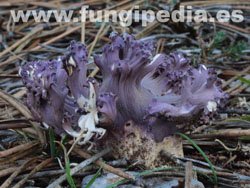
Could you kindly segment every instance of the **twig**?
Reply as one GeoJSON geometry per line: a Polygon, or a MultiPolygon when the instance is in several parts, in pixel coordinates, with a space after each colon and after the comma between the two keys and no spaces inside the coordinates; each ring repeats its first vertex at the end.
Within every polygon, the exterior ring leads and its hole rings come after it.
{"type": "Polygon", "coordinates": [[[12,163],[18,159],[22,158],[23,157],[32,153],[34,156],[34,151],[35,151],[38,149],[33,147],[28,150],[22,151],[15,154],[11,157],[6,159],[1,160],[0,165],[0,169],[4,167],[3,166],[7,165],[12,163]]]}
{"type": "Polygon", "coordinates": [[[42,26],[38,28],[33,30],[31,30],[33,31],[29,33],[24,37],[17,42],[15,43],[10,47],[6,49],[2,52],[0,53],[0,57],[2,57],[6,54],[11,51],[24,42],[28,39],[33,35],[42,30],[43,28],[42,26]]]}
{"type": "Polygon", "coordinates": [[[192,174],[192,162],[186,162],[185,175],[185,188],[191,188],[192,174]]]}
{"type": "Polygon", "coordinates": [[[223,166],[223,168],[226,167],[226,166],[237,158],[237,155],[235,155],[231,157],[230,158],[223,166]]]}
{"type": "MultiPolygon", "coordinates": [[[[28,119],[32,119],[32,116],[26,106],[20,102],[20,101],[4,91],[0,89],[0,98],[4,99],[5,100],[14,107],[28,119]]],[[[37,133],[41,143],[43,146],[46,143],[45,138],[42,131],[38,126],[38,125],[31,121],[30,122],[32,126],[33,126],[37,133]]]]}
{"type": "Polygon", "coordinates": [[[85,22],[83,22],[81,28],[81,41],[84,45],[85,43],[85,22]]]}
{"type": "MultiPolygon", "coordinates": [[[[61,169],[59,170],[55,170],[43,171],[35,173],[32,177],[32,179],[46,177],[58,176],[64,174],[65,172],[66,171],[61,169]]],[[[93,171],[88,171],[84,172],[79,172],[74,175],[76,176],[84,176],[88,175],[93,174],[93,171]]],[[[28,175],[26,174],[22,175],[20,175],[16,177],[16,180],[22,180],[20,179],[26,178],[24,177],[28,175]]],[[[87,170],[91,170],[94,168],[91,166],[87,166],[90,168],[87,170]]]]}
{"type": "Polygon", "coordinates": [[[20,76],[15,74],[16,75],[12,74],[0,74],[0,78],[20,78],[20,76]]]}
{"type": "Polygon", "coordinates": [[[24,183],[38,171],[44,167],[48,164],[53,161],[53,158],[50,158],[46,160],[41,163],[34,168],[26,177],[18,182],[13,188],[18,188],[22,187],[24,183]]]}
{"type": "MultiPolygon", "coordinates": [[[[86,160],[82,162],[77,166],[69,171],[72,176],[77,172],[83,169],[90,164],[95,161],[99,158],[108,153],[111,151],[111,148],[108,148],[99,153],[86,160]]],[[[61,183],[67,178],[67,174],[65,174],[61,176],[56,180],[48,186],[46,187],[49,188],[54,188],[61,183]]]]}
{"type": "Polygon", "coordinates": [[[249,66],[246,68],[238,74],[227,81],[222,85],[222,88],[224,88],[237,79],[238,79],[238,76],[241,76],[246,73],[250,70],[250,66],[249,66]]]}
{"type": "MultiPolygon", "coordinates": [[[[103,30],[105,26],[105,21],[101,26],[92,44],[89,50],[88,58],[90,58],[95,45],[96,45],[97,42],[99,38],[101,33],[103,30]]],[[[97,68],[96,66],[95,69],[91,72],[90,77],[94,77],[97,73],[99,70],[98,66],[97,68]]]]}
{"type": "Polygon", "coordinates": [[[221,110],[217,112],[222,113],[235,114],[250,114],[250,111],[240,110],[221,110]]]}
{"type": "Polygon", "coordinates": [[[12,168],[8,168],[0,171],[0,178],[12,173],[13,172],[16,170],[16,167],[10,167],[12,168]]]}
{"type": "Polygon", "coordinates": [[[241,92],[246,89],[250,87],[249,86],[247,83],[246,85],[244,85],[241,87],[233,91],[232,90],[232,94],[236,94],[241,92]]]}
{"type": "MultiPolygon", "coordinates": [[[[194,164],[198,164],[199,166],[201,165],[209,168],[209,164],[205,162],[202,161],[189,158],[176,156],[164,151],[163,152],[162,150],[161,155],[168,158],[169,159],[170,159],[176,163],[181,165],[183,166],[184,164],[184,167],[186,163],[182,161],[184,161],[189,162],[187,161],[194,163],[194,164]]],[[[223,171],[223,169],[219,167],[213,165],[214,169],[218,171],[223,171]]]]}
{"type": "Polygon", "coordinates": [[[20,151],[28,150],[28,149],[33,147],[37,145],[38,145],[39,142],[35,141],[31,142],[20,145],[17,146],[12,148],[5,151],[1,151],[0,154],[0,158],[5,157],[12,154],[17,152],[20,151]]]}
{"type": "Polygon", "coordinates": [[[1,130],[15,129],[19,129],[26,128],[30,127],[30,124],[1,124],[0,129],[1,130]]]}
{"type": "MultiPolygon", "coordinates": [[[[126,173],[121,170],[115,168],[107,164],[104,164],[103,169],[104,169],[112,173],[124,178],[132,180],[136,178],[132,175],[126,173]]],[[[86,159],[90,158],[92,156],[90,155],[89,154],[85,152],[80,149],[78,148],[80,147],[76,147],[72,150],[76,153],[80,155],[86,159]]],[[[100,166],[102,166],[103,162],[99,160],[98,160],[94,163],[100,166]]]]}
{"type": "MultiPolygon", "coordinates": [[[[72,33],[76,31],[81,28],[81,25],[78,25],[69,30],[53,38],[48,41],[43,43],[45,45],[51,44],[52,43],[72,33]]],[[[14,57],[12,57],[1,63],[0,62],[0,67],[9,63],[25,55],[26,54],[20,54],[14,57]]],[[[38,50],[42,48],[41,46],[36,46],[38,47],[35,47],[32,51],[38,50]]]]}
{"type": "Polygon", "coordinates": [[[33,159],[30,159],[23,163],[20,167],[15,170],[9,178],[5,180],[5,181],[1,186],[0,188],[8,188],[9,186],[17,175],[26,168],[29,164],[35,160],[35,158],[31,158],[33,159]]]}
{"type": "Polygon", "coordinates": [[[216,133],[200,134],[190,135],[189,134],[190,138],[194,139],[203,138],[214,138],[221,137],[228,138],[235,137],[246,136],[250,136],[250,130],[248,129],[244,130],[225,130],[219,131],[216,133]]]}

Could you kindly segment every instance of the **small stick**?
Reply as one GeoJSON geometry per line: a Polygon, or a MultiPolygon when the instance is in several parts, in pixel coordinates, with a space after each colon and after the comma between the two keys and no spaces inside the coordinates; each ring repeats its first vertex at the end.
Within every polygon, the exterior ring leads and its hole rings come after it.
{"type": "MultiPolygon", "coordinates": [[[[88,58],[90,58],[95,45],[96,45],[97,42],[99,38],[101,33],[103,30],[105,26],[105,21],[101,26],[92,44],[89,51],[88,58]]],[[[99,70],[98,66],[97,68],[96,66],[95,69],[91,72],[90,77],[94,77],[97,73],[99,70]]]]}
{"type": "Polygon", "coordinates": [[[230,29],[234,30],[248,34],[250,34],[250,31],[246,29],[244,29],[240,27],[238,27],[234,25],[226,23],[215,21],[215,23],[226,27],[227,28],[232,28],[230,29]]]}
{"type": "Polygon", "coordinates": [[[237,76],[241,76],[248,72],[250,70],[250,66],[247,67],[247,68],[242,71],[238,74],[227,81],[222,85],[222,88],[224,88],[234,81],[239,77],[237,76]]]}
{"type": "MultiPolygon", "coordinates": [[[[104,164],[103,169],[107,170],[107,171],[117,175],[124,178],[132,180],[136,179],[135,178],[135,176],[131,175],[126,173],[121,170],[115,168],[107,164],[104,164]]],[[[87,153],[81,150],[79,147],[76,147],[72,150],[76,153],[80,155],[84,158],[87,159],[91,157],[92,156],[87,153]]],[[[95,163],[96,165],[101,166],[102,166],[103,162],[99,160],[98,159],[95,163]]]]}
{"type": "Polygon", "coordinates": [[[227,93],[231,93],[235,90],[239,88],[242,84],[241,82],[237,84],[225,91],[227,93]]]}
{"type": "Polygon", "coordinates": [[[250,114],[250,111],[244,110],[222,110],[217,112],[222,113],[235,114],[250,114]]]}
{"type": "Polygon", "coordinates": [[[13,44],[13,45],[6,49],[2,52],[0,53],[0,57],[4,57],[3,56],[17,47],[28,39],[32,37],[31,36],[35,34],[43,29],[43,27],[40,27],[32,31],[24,37],[17,42],[13,44]]]}
{"type": "Polygon", "coordinates": [[[81,29],[81,41],[84,45],[85,43],[85,22],[82,22],[81,29]]]}
{"type": "Polygon", "coordinates": [[[26,168],[29,164],[35,160],[35,158],[31,159],[30,159],[23,163],[20,167],[15,170],[9,178],[5,180],[5,181],[1,186],[0,188],[8,188],[9,186],[17,175],[26,168]]]}
{"type": "Polygon", "coordinates": [[[16,74],[0,74],[0,78],[20,78],[20,76],[16,74]]]}
{"type": "Polygon", "coordinates": [[[22,187],[24,183],[28,180],[28,178],[32,177],[35,173],[44,167],[48,164],[53,161],[53,158],[50,158],[46,160],[41,163],[34,168],[30,173],[31,174],[29,174],[23,179],[18,182],[13,188],[18,188],[22,187]]]}
{"type": "MultiPolygon", "coordinates": [[[[112,149],[108,148],[99,153],[86,160],[82,162],[78,165],[72,169],[71,168],[70,173],[72,176],[79,171],[85,168],[90,164],[95,161],[99,158],[106,154],[110,152],[111,150],[112,149]]],[[[61,183],[67,178],[67,174],[65,172],[65,174],[61,176],[48,186],[46,187],[49,188],[54,188],[61,183]]],[[[16,188],[15,186],[14,188],[16,188]]]]}
{"type": "Polygon", "coordinates": [[[237,155],[232,156],[222,167],[224,167],[222,168],[226,167],[226,166],[237,158],[237,155]]]}
{"type": "Polygon", "coordinates": [[[14,172],[17,168],[15,167],[11,167],[0,171],[0,178],[10,174],[14,172]]]}
{"type": "Polygon", "coordinates": [[[185,175],[185,188],[191,188],[192,174],[192,162],[186,162],[185,175]]]}
{"type": "Polygon", "coordinates": [[[190,135],[189,134],[190,138],[194,139],[203,138],[212,138],[221,137],[228,138],[235,137],[246,136],[250,136],[250,130],[248,129],[244,130],[228,130],[218,131],[217,133],[203,134],[190,135]]]}
{"type": "Polygon", "coordinates": [[[97,34],[91,46],[90,47],[88,55],[88,58],[90,58],[93,50],[99,38],[99,37],[105,26],[105,22],[101,25],[100,29],[99,29],[97,34]]]}
{"type": "Polygon", "coordinates": [[[19,129],[26,128],[30,127],[30,124],[3,124],[0,126],[0,130],[16,129],[19,129]]]}
{"type": "MultiPolygon", "coordinates": [[[[61,170],[54,170],[44,171],[38,172],[32,176],[32,179],[40,178],[44,177],[48,178],[49,177],[57,176],[61,175],[65,173],[65,170],[63,169],[59,169],[61,170]]],[[[92,171],[87,171],[85,172],[79,172],[74,175],[77,176],[84,176],[89,175],[94,173],[92,171]]],[[[16,180],[20,180],[22,179],[26,176],[28,175],[26,174],[22,175],[20,175],[16,177],[16,180]]],[[[89,170],[92,170],[93,167],[92,166],[88,166],[89,168],[89,170]]]]}
{"type": "MultiPolygon", "coordinates": [[[[51,44],[52,43],[72,33],[76,31],[81,28],[81,25],[78,25],[73,28],[53,38],[48,41],[43,43],[45,45],[51,44]]],[[[10,58],[5,61],[1,63],[0,62],[0,67],[5,65],[15,60],[24,56],[26,54],[24,53],[22,54],[18,54],[20,55],[10,57],[10,58]]],[[[40,46],[38,46],[33,49],[34,51],[37,50],[41,49],[43,47],[40,46]]]]}
{"type": "Polygon", "coordinates": [[[35,141],[31,142],[20,145],[17,146],[12,148],[5,151],[1,151],[0,154],[0,158],[5,157],[12,154],[17,152],[20,151],[28,150],[28,149],[33,147],[37,145],[38,145],[39,142],[35,141]]]}
{"type": "MultiPolygon", "coordinates": [[[[28,119],[32,119],[32,116],[30,112],[26,106],[17,99],[15,98],[11,95],[2,90],[0,90],[0,98],[4,99],[6,101],[14,107],[20,112],[28,119]]],[[[29,121],[36,131],[40,140],[43,146],[46,143],[44,135],[42,131],[38,126],[38,125],[31,121],[29,121]]]]}
{"type": "Polygon", "coordinates": [[[235,94],[239,93],[244,90],[248,88],[249,86],[247,83],[244,87],[244,85],[241,87],[232,92],[231,94],[235,94]]]}
{"type": "MultiPolygon", "coordinates": [[[[186,163],[184,161],[188,162],[188,161],[193,163],[196,164],[198,165],[196,166],[201,166],[201,165],[205,167],[208,167],[209,169],[209,164],[205,162],[198,160],[190,158],[183,157],[177,156],[174,155],[164,151],[162,151],[161,154],[162,156],[167,158],[176,163],[177,164],[182,165],[180,166],[185,166],[186,163]]],[[[213,165],[214,169],[218,171],[222,171],[225,170],[221,168],[213,165]]]]}
{"type": "Polygon", "coordinates": [[[24,152],[19,152],[15,154],[14,155],[13,157],[1,160],[0,165],[0,169],[1,169],[5,166],[11,164],[15,161],[24,157],[25,156],[32,154],[34,154],[37,149],[33,147],[34,148],[32,148],[28,150],[22,151],[24,152]]]}
{"type": "MultiPolygon", "coordinates": [[[[106,42],[110,43],[111,41],[112,40],[106,37],[102,36],[101,38],[100,36],[100,39],[106,42]]],[[[97,36],[93,33],[86,33],[86,35],[89,35],[93,37],[97,36]]]]}

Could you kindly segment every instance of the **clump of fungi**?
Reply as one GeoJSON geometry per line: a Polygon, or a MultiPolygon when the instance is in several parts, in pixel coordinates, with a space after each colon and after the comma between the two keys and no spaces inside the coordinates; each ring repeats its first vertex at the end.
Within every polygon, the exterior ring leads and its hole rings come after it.
{"type": "Polygon", "coordinates": [[[125,157],[130,160],[135,161],[142,160],[147,168],[165,165],[158,153],[163,150],[179,156],[183,156],[181,139],[173,133],[186,130],[201,120],[208,121],[225,102],[227,95],[222,93],[219,80],[214,70],[208,69],[202,64],[197,69],[190,65],[189,61],[182,53],[160,54],[155,54],[155,43],[151,41],[145,42],[135,39],[132,35],[112,33],[110,37],[113,42],[104,46],[101,56],[94,56],[94,62],[99,68],[102,75],[102,82],[98,82],[93,78],[87,78],[88,62],[86,47],[82,44],[72,41],[65,55],[56,60],[46,61],[31,61],[20,68],[20,74],[27,89],[27,104],[35,119],[45,126],[52,126],[57,134],[68,134],[78,139],[80,144],[96,144],[102,147],[109,145],[113,146],[113,156],[118,157],[125,157]]]}

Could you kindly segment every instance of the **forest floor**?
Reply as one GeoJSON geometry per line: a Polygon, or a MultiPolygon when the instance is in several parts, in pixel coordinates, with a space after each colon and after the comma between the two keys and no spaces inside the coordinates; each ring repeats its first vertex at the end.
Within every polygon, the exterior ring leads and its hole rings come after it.
{"type": "MultiPolygon", "coordinates": [[[[0,1],[0,182],[1,188],[14,187],[81,187],[83,178],[88,182],[93,179],[92,187],[101,187],[100,182],[109,179],[105,175],[106,171],[121,177],[109,178],[110,184],[118,182],[124,187],[184,187],[185,182],[188,188],[187,179],[191,178],[198,187],[202,187],[201,183],[206,187],[226,187],[230,188],[245,187],[250,187],[250,32],[250,4],[249,0],[227,1],[223,0],[211,1],[187,1],[183,2],[173,1],[147,1],[143,0],[105,1],[98,0],[84,1],[53,0],[49,1],[23,0],[0,1]],[[222,90],[230,95],[225,109],[221,110],[216,118],[208,124],[201,124],[197,129],[185,133],[191,140],[183,139],[184,157],[168,156],[175,167],[148,171],[138,164],[132,164],[124,159],[118,160],[108,160],[103,166],[102,156],[110,151],[105,150],[99,153],[89,153],[77,147],[73,150],[69,157],[65,157],[64,152],[58,144],[52,144],[55,140],[60,142],[60,137],[53,134],[53,130],[38,129],[36,123],[31,121],[32,115],[24,104],[26,97],[26,90],[18,73],[18,69],[21,64],[31,61],[53,59],[64,54],[71,40],[81,41],[86,45],[89,52],[91,76],[102,79],[93,62],[93,54],[99,54],[106,43],[110,43],[109,34],[114,31],[121,33],[125,32],[135,35],[136,39],[153,40],[157,42],[156,53],[182,52],[190,59],[193,66],[203,64],[210,68],[214,68],[222,82],[222,90]],[[87,23],[60,23],[52,19],[48,22],[40,23],[31,18],[26,22],[14,22],[9,10],[75,10],[74,14],[78,15],[82,5],[89,5],[92,10],[129,10],[138,5],[143,9],[150,9],[154,11],[165,9],[170,11],[177,10],[179,6],[192,6],[193,10],[204,9],[213,17],[218,10],[243,10],[244,21],[237,23],[229,22],[199,23],[189,22],[175,23],[170,21],[166,23],[153,22],[144,27],[139,22],[127,27],[121,27],[119,23],[85,22],[87,23]],[[76,170],[75,174],[69,175],[70,168],[76,170]],[[56,157],[51,155],[61,151],[56,157]],[[91,179],[93,174],[99,176],[91,179]],[[194,175],[191,169],[196,169],[194,175]],[[132,175],[127,173],[132,170],[132,175]]],[[[63,143],[66,150],[72,146],[71,137],[63,143]]]]}

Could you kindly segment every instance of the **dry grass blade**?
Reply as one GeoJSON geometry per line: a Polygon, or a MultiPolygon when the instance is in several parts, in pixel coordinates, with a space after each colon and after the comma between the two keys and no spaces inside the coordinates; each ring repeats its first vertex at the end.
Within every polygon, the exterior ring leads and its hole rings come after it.
{"type": "MultiPolygon", "coordinates": [[[[2,90],[0,90],[0,98],[4,99],[6,101],[14,107],[28,119],[32,119],[32,116],[26,106],[20,102],[20,101],[9,94],[2,90]]],[[[33,126],[37,133],[39,137],[40,141],[44,146],[45,143],[45,138],[42,131],[38,126],[38,125],[31,121],[30,122],[32,126],[33,126]]]]}

